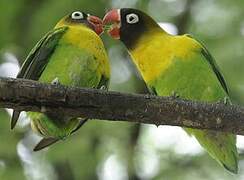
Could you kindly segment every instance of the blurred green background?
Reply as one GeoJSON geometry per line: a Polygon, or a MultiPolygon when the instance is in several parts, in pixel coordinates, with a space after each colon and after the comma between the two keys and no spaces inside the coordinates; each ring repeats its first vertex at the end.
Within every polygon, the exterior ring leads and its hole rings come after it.
{"type": "MultiPolygon", "coordinates": [[[[244,163],[243,159],[244,141],[243,137],[238,137],[238,145],[240,153],[240,175],[231,175],[222,168],[204,152],[195,140],[187,136],[180,128],[164,126],[157,127],[152,125],[141,125],[123,122],[93,121],[86,124],[78,133],[67,140],[57,144],[42,152],[34,153],[31,150],[39,138],[30,131],[28,120],[23,116],[16,131],[10,131],[10,120],[9,111],[1,110],[0,115],[1,122],[0,131],[0,180],[25,179],[32,180],[71,180],[76,179],[93,180],[159,180],[163,179],[182,180],[198,179],[203,180],[215,180],[244,179],[244,163]]],[[[52,28],[61,17],[75,10],[80,10],[102,17],[106,11],[114,7],[134,7],[144,10],[159,22],[172,33],[190,33],[202,40],[216,59],[225,77],[230,88],[231,95],[235,102],[240,104],[244,103],[244,1],[240,0],[231,1],[227,0],[93,0],[22,0],[11,2],[7,0],[0,0],[0,76],[15,76],[18,71],[18,63],[21,64],[30,50],[41,37],[52,28]]],[[[145,93],[145,85],[129,60],[130,59],[125,49],[121,44],[102,34],[102,37],[109,54],[112,66],[112,72],[111,89],[128,92],[145,93]]]]}

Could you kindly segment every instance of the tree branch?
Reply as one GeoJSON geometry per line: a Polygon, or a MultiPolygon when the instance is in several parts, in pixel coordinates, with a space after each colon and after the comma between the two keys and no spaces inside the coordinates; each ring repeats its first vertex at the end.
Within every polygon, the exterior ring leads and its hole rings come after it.
{"type": "Polygon", "coordinates": [[[106,92],[102,90],[78,88],[45,84],[33,81],[21,79],[0,78],[0,107],[20,110],[42,112],[49,112],[58,111],[62,114],[69,115],[73,117],[85,117],[93,119],[105,119],[113,121],[125,121],[159,125],[168,125],[221,131],[244,135],[244,108],[233,105],[226,105],[223,103],[208,104],[208,103],[189,101],[171,97],[161,97],[146,95],[128,94],[124,94],[116,92],[106,92]]]}

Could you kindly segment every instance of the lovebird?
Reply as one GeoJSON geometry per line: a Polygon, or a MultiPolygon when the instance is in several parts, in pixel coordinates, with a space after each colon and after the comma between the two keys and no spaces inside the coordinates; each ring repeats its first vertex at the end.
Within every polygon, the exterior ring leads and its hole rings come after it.
{"type": "MultiPolygon", "coordinates": [[[[83,12],[76,11],[62,18],[53,29],[44,36],[35,46],[31,51],[24,62],[19,73],[18,73],[17,78],[21,78],[34,80],[45,83],[50,83],[56,85],[61,85],[81,87],[102,89],[105,90],[108,88],[110,76],[110,67],[108,57],[103,42],[99,36],[103,31],[102,24],[102,20],[96,16],[92,16],[83,12]]],[[[76,131],[85,123],[87,119],[80,117],[72,117],[66,116],[61,112],[54,112],[46,114],[35,112],[28,112],[27,114],[31,120],[31,126],[33,130],[43,137],[43,138],[34,149],[34,151],[40,150],[58,141],[64,139],[76,131]]],[[[13,114],[11,122],[11,129],[15,128],[20,112],[16,110],[13,114]]]]}
{"type": "MultiPolygon", "coordinates": [[[[137,9],[124,8],[122,9],[113,9],[106,14],[103,20],[104,26],[110,36],[121,41],[126,46],[131,58],[146,84],[150,92],[155,95],[162,96],[173,96],[185,99],[209,102],[220,102],[231,103],[228,94],[228,89],[225,81],[213,57],[202,43],[189,35],[174,36],[169,34],[164,30],[147,14],[137,9]]],[[[183,128],[187,133],[194,136],[200,144],[209,154],[213,158],[221,165],[229,171],[233,173],[238,173],[238,154],[236,146],[236,135],[208,130],[202,130],[183,128]]]]}

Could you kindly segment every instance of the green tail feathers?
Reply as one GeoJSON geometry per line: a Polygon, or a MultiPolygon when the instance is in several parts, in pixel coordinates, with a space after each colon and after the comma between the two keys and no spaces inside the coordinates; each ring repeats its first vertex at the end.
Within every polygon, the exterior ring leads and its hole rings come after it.
{"type": "Polygon", "coordinates": [[[238,172],[238,154],[236,146],[236,136],[231,134],[225,133],[221,133],[214,131],[200,130],[185,128],[185,129],[187,133],[195,136],[195,137],[203,148],[220,164],[226,169],[231,172],[235,174],[239,173],[238,172]]]}

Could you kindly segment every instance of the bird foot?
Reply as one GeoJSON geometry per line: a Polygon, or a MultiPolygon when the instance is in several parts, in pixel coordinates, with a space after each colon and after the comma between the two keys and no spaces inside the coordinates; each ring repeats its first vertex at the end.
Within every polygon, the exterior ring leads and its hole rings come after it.
{"type": "Polygon", "coordinates": [[[60,85],[61,84],[57,76],[51,83],[53,85],[60,85]]]}
{"type": "Polygon", "coordinates": [[[231,105],[232,104],[229,98],[230,97],[223,97],[225,98],[217,102],[221,104],[223,103],[225,105],[231,105]]]}
{"type": "Polygon", "coordinates": [[[174,91],[172,91],[171,96],[174,98],[180,98],[180,95],[174,91]]]}
{"type": "Polygon", "coordinates": [[[225,105],[231,105],[232,104],[229,98],[230,97],[224,97],[224,101],[223,99],[225,105]]]}
{"type": "Polygon", "coordinates": [[[107,90],[106,86],[104,85],[103,84],[100,88],[100,90],[105,90],[103,91],[107,90]]]}

